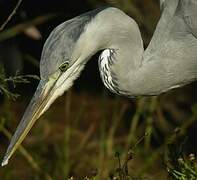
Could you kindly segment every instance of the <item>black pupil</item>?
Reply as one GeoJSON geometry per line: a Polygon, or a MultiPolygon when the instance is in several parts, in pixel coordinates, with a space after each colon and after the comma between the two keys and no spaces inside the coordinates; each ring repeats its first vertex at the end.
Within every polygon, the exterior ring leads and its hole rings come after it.
{"type": "Polygon", "coordinates": [[[63,64],[60,68],[60,70],[64,71],[65,70],[67,69],[68,63],[63,64]]]}
{"type": "Polygon", "coordinates": [[[66,64],[61,67],[64,69],[68,66],[66,64]]]}

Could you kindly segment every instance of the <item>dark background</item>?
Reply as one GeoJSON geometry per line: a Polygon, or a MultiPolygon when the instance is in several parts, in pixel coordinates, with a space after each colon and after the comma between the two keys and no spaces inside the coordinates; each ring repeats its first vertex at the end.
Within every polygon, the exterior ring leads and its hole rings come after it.
{"type": "MultiPolygon", "coordinates": [[[[177,148],[183,152],[182,156],[187,158],[190,153],[194,153],[197,149],[196,143],[196,121],[197,83],[193,83],[182,88],[174,90],[156,97],[130,99],[115,95],[106,90],[100,79],[97,62],[99,52],[90,60],[82,74],[71,89],[55,102],[49,110],[40,118],[31,132],[26,138],[23,144],[28,155],[25,155],[18,150],[12,158],[9,165],[0,169],[0,179],[25,179],[65,179],[72,176],[82,179],[86,176],[90,177],[93,169],[97,169],[99,180],[107,179],[111,171],[114,172],[118,164],[114,156],[116,150],[120,152],[122,161],[124,160],[130,146],[134,145],[147,131],[151,132],[150,140],[147,136],[140,142],[136,149],[134,158],[129,165],[129,171],[132,177],[147,177],[152,180],[157,179],[166,179],[169,174],[166,170],[166,161],[164,161],[169,151],[164,148],[166,144],[166,139],[171,138],[171,135],[181,132],[173,142],[172,155],[176,154],[175,161],[177,163],[177,148]],[[134,127],[135,119],[139,120],[137,126],[131,132],[129,127],[134,127]],[[126,140],[130,135],[134,137],[131,142],[126,140]],[[28,158],[33,158],[34,162],[28,161],[28,158]]],[[[57,0],[53,1],[41,0],[24,0],[16,13],[0,34],[13,27],[31,20],[39,16],[43,16],[49,14],[56,14],[57,16],[35,27],[40,31],[42,38],[38,40],[33,39],[22,32],[17,35],[0,42],[0,61],[4,66],[6,73],[6,77],[14,76],[16,71],[20,69],[20,74],[34,74],[39,75],[39,68],[31,63],[28,59],[33,59],[34,63],[38,63],[41,55],[43,45],[46,39],[54,27],[67,20],[83,13],[101,6],[109,5],[118,7],[136,20],[140,28],[144,42],[146,48],[151,38],[160,15],[159,4],[157,0],[79,0],[57,0]]],[[[38,80],[30,79],[30,84],[18,84],[14,88],[12,83],[8,83],[8,88],[11,92],[20,94],[20,96],[14,101],[1,92],[0,119],[0,157],[2,157],[7,147],[9,140],[8,134],[13,133],[23,113],[37,86],[38,80]]],[[[18,1],[6,0],[0,0],[0,25],[4,22],[15,6],[18,1]]]]}

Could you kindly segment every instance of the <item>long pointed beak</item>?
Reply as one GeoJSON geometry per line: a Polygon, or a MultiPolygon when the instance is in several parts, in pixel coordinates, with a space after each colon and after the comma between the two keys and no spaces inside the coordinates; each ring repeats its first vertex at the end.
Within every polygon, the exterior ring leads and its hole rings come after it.
{"type": "Polygon", "coordinates": [[[54,87],[55,81],[49,88],[49,84],[41,81],[40,82],[34,95],[23,116],[21,121],[18,126],[12,138],[5,155],[1,165],[3,166],[7,164],[10,158],[21,143],[24,139],[36,121],[50,105],[51,104],[50,101],[52,100],[54,92],[55,91],[53,87],[54,87]]]}
{"type": "Polygon", "coordinates": [[[73,82],[78,76],[84,66],[84,64],[77,64],[78,62],[77,60],[75,65],[74,63],[66,72],[62,73],[54,73],[48,81],[41,80],[34,95],[23,116],[21,121],[18,126],[12,138],[5,155],[4,157],[1,165],[3,166],[7,165],[10,158],[24,139],[38,118],[47,110],[57,97],[62,95],[68,88],[72,86],[73,82]]]}

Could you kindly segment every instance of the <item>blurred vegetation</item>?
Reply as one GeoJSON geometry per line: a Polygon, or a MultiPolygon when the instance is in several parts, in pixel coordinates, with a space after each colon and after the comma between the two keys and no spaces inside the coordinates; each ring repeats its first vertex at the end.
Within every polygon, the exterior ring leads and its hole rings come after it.
{"type": "MultiPolygon", "coordinates": [[[[58,99],[38,122],[26,139],[24,143],[25,147],[21,145],[19,149],[10,162],[8,166],[0,168],[0,179],[9,180],[17,179],[24,180],[30,179],[34,180],[43,179],[51,180],[80,179],[101,180],[105,179],[114,180],[144,180],[146,179],[155,180],[175,179],[180,180],[193,180],[197,179],[196,142],[196,133],[197,107],[195,95],[195,83],[184,88],[177,90],[155,97],[132,99],[128,99],[111,95],[104,88],[102,93],[97,93],[77,92],[71,88],[65,95],[58,99]]],[[[14,89],[18,83],[29,83],[29,78],[34,78],[38,76],[30,75],[21,75],[17,72],[15,76],[8,77],[5,72],[3,67],[0,65],[0,91],[5,97],[1,100],[0,117],[0,155],[2,157],[13,132],[27,104],[27,99],[18,96],[14,89]],[[17,98],[17,102],[11,100],[17,98]]],[[[145,42],[145,46],[147,46],[160,15],[158,1],[152,0],[144,0],[140,1],[134,0],[88,0],[93,8],[106,3],[116,6],[123,10],[137,21],[140,27],[145,42]]],[[[49,19],[47,15],[42,18],[26,22],[4,30],[0,34],[0,41],[4,41],[11,38],[15,38],[17,34],[21,33],[26,26],[35,25],[42,23],[49,19]]],[[[37,67],[37,61],[28,54],[23,55],[32,65],[37,67]]]]}
{"type": "Polygon", "coordinates": [[[7,78],[2,64],[0,64],[0,92],[1,94],[6,96],[9,100],[16,100],[19,95],[20,94],[14,93],[13,93],[9,90],[8,86],[11,85],[12,85],[13,89],[14,87],[15,89],[17,84],[25,83],[29,83],[31,82],[27,79],[31,78],[39,80],[39,77],[36,75],[20,75],[18,71],[15,72],[17,73],[13,76],[11,76],[7,78]]]}

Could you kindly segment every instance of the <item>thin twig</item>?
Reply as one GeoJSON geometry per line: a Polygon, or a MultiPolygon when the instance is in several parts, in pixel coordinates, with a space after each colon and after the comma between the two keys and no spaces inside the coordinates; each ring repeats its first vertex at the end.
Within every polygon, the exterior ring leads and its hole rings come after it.
{"type": "Polygon", "coordinates": [[[0,31],[2,31],[7,24],[15,14],[17,10],[22,2],[22,0],[19,0],[15,7],[11,13],[2,25],[1,24],[0,31]]]}

